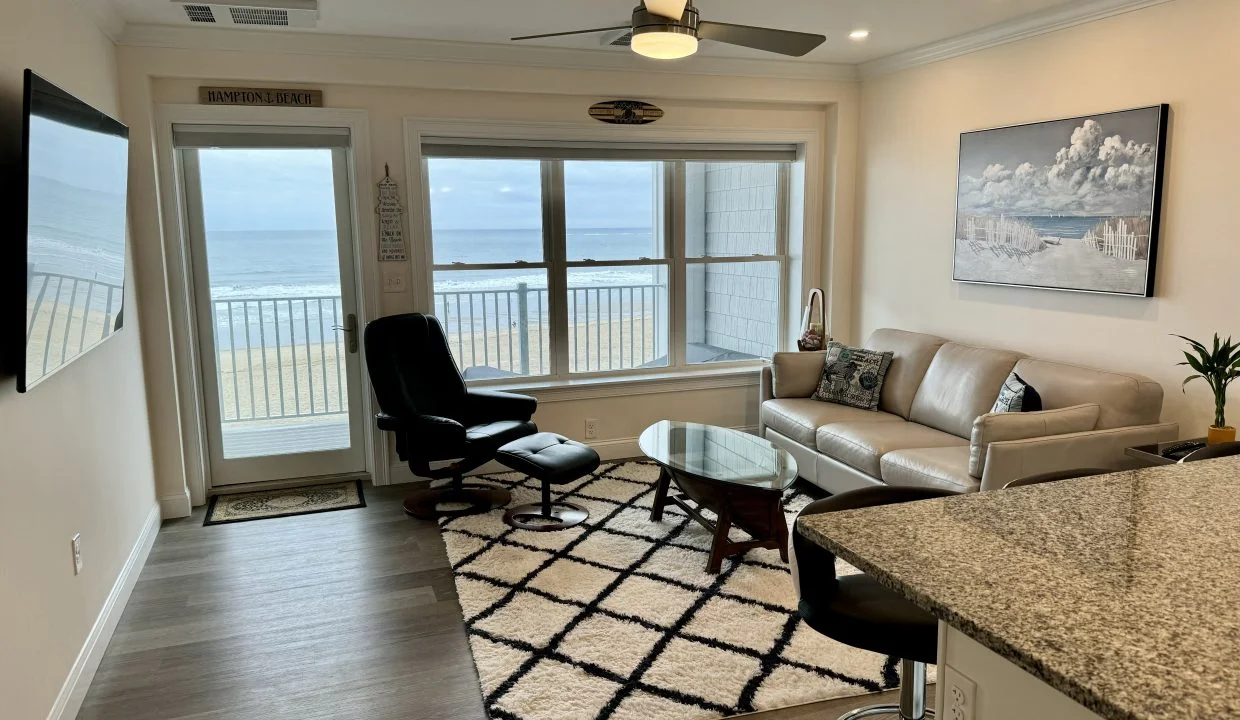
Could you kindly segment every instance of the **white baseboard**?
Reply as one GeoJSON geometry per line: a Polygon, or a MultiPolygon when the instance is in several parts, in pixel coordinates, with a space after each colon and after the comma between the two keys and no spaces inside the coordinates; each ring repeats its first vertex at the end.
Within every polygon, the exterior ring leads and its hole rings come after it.
{"type": "Polygon", "coordinates": [[[182,493],[178,493],[170,495],[160,496],[158,499],[162,519],[172,519],[188,517],[192,514],[192,501],[188,488],[184,488],[182,493]]]}
{"type": "Polygon", "coordinates": [[[161,525],[162,501],[152,507],[145,520],[141,531],[105,602],[48,715],[48,720],[72,720],[76,717],[142,569],[145,564],[161,525]]]}
{"type": "MultiPolygon", "coordinates": [[[[638,446],[638,437],[630,437],[588,442],[587,444],[597,452],[603,462],[645,457],[638,446]]],[[[391,484],[398,484],[425,481],[426,478],[415,476],[406,463],[396,463],[390,469],[391,484]]],[[[471,475],[481,474],[511,472],[511,470],[496,462],[492,461],[475,470],[471,475]]],[[[758,426],[740,426],[733,429],[752,434],[756,434],[758,426]]]]}

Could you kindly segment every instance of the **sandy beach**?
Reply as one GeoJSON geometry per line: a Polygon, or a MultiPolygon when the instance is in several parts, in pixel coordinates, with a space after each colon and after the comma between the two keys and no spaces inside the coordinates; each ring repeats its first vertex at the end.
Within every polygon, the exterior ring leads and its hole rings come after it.
{"type": "MultiPolygon", "coordinates": [[[[224,422],[340,412],[347,408],[346,351],[344,343],[302,343],[292,346],[245,347],[219,353],[221,408],[224,422]]],[[[578,323],[569,333],[570,361],[574,372],[633,368],[655,359],[654,321],[648,316],[644,334],[640,322],[578,323]]],[[[520,340],[514,329],[451,333],[449,344],[462,369],[487,367],[516,373],[520,368],[520,340]]],[[[529,375],[550,373],[549,325],[535,326],[530,328],[529,375]]]]}

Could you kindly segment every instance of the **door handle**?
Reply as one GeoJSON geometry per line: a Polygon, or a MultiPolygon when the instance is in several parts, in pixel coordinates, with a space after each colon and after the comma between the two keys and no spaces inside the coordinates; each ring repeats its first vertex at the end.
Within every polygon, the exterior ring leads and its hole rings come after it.
{"type": "Polygon", "coordinates": [[[358,326],[357,318],[356,314],[349,313],[346,317],[346,325],[333,325],[331,329],[342,331],[346,333],[346,337],[347,349],[349,353],[356,354],[358,350],[357,330],[358,326]]]}

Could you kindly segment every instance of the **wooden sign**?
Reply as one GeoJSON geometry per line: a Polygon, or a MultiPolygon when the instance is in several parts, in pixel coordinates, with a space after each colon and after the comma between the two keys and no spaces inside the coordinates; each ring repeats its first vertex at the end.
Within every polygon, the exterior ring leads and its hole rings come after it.
{"type": "Polygon", "coordinates": [[[402,217],[403,213],[399,200],[399,189],[397,183],[392,179],[387,165],[385,165],[385,178],[378,183],[379,197],[376,210],[379,217],[379,258],[381,262],[397,261],[402,262],[407,260],[404,238],[402,217]]]}
{"type": "Polygon", "coordinates": [[[610,124],[633,125],[642,125],[651,123],[663,117],[664,111],[656,106],[642,101],[628,100],[614,100],[594,104],[589,109],[590,116],[596,119],[610,124]]]}
{"type": "Polygon", "coordinates": [[[323,107],[323,96],[321,90],[263,88],[205,87],[199,88],[199,103],[206,105],[233,105],[299,107],[323,107]]]}

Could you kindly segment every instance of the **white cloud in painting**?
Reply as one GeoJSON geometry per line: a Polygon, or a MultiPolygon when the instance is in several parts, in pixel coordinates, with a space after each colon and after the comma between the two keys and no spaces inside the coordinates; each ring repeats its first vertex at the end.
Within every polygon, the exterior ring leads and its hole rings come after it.
{"type": "Polygon", "coordinates": [[[979,176],[964,176],[960,183],[960,206],[964,212],[1028,215],[1067,213],[1087,215],[1136,215],[1148,208],[1155,176],[1155,148],[1152,144],[1126,141],[1119,135],[1106,135],[1101,124],[1091,118],[1073,131],[1069,145],[1058,150],[1050,163],[1042,167],[1026,162],[1013,169],[998,163],[988,165],[979,176]]]}

